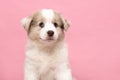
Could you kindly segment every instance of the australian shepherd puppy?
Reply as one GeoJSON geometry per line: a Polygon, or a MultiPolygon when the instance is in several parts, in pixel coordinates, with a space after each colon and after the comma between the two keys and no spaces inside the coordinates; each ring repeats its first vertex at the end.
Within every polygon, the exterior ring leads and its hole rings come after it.
{"type": "Polygon", "coordinates": [[[71,71],[68,60],[68,56],[67,47],[64,40],[65,34],[65,30],[66,32],[69,26],[69,25],[66,19],[63,18],[59,13],[54,11],[50,9],[44,9],[35,13],[30,16],[25,17],[22,21],[22,24],[26,31],[27,31],[28,37],[28,41],[26,51],[25,68],[25,79],[23,80],[73,80],[73,78],[71,72],[71,71]]]}

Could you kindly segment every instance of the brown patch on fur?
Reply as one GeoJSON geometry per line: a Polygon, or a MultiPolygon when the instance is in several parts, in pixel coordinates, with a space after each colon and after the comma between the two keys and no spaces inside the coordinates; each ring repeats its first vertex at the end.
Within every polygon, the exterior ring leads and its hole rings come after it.
{"type": "Polygon", "coordinates": [[[67,30],[70,25],[69,24],[67,20],[63,18],[64,17],[60,14],[56,12],[53,13],[55,14],[53,19],[53,23],[56,22],[61,29],[66,30],[67,30]]]}
{"type": "MultiPolygon", "coordinates": [[[[59,13],[55,12],[53,13],[55,14],[52,22],[55,23],[55,22],[59,25],[57,26],[61,28],[61,26],[65,25],[64,24],[59,13]]],[[[62,29],[63,29],[64,28],[62,28],[62,29]]]]}
{"type": "Polygon", "coordinates": [[[39,23],[42,22],[44,22],[45,19],[44,18],[40,12],[37,12],[33,14],[32,17],[32,21],[30,26],[29,27],[28,35],[30,39],[34,40],[38,40],[39,38],[39,30],[42,28],[39,27],[39,23]]]}

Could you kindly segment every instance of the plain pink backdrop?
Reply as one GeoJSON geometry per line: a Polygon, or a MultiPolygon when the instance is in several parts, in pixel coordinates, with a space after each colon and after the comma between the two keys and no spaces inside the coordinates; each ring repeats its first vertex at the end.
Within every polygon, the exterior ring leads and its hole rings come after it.
{"type": "Polygon", "coordinates": [[[118,0],[1,0],[0,3],[0,80],[23,80],[23,71],[24,60],[25,56],[24,51],[27,38],[26,32],[24,30],[20,22],[23,17],[27,16],[36,11],[43,8],[51,8],[60,12],[71,22],[71,26],[66,34],[66,40],[69,46],[69,57],[73,74],[76,78],[78,80],[120,80],[120,1],[118,0]]]}

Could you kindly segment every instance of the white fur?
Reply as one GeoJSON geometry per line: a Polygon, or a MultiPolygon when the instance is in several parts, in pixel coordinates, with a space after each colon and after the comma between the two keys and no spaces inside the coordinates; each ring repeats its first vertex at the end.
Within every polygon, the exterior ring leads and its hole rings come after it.
{"type": "MultiPolygon", "coordinates": [[[[68,61],[68,56],[67,47],[63,39],[62,41],[55,43],[57,44],[52,45],[52,44],[46,47],[43,47],[46,45],[39,44],[41,45],[35,43],[29,39],[28,38],[28,42],[26,51],[26,55],[25,72],[25,79],[23,80],[73,80],[72,77],[71,71],[69,67],[68,66],[69,62],[68,61]],[[39,45],[39,47],[37,46],[39,45]]],[[[43,39],[44,40],[48,39],[47,38],[47,31],[50,30],[54,31],[54,34],[53,39],[57,40],[59,32],[57,32],[56,28],[54,26],[51,22],[52,19],[54,15],[52,10],[45,10],[47,9],[43,10],[42,11],[43,16],[47,19],[46,20],[45,27],[41,29],[39,33],[39,37],[43,39]]],[[[23,23],[26,23],[27,21],[27,19],[25,19],[24,18],[23,23]]]]}
{"type": "Polygon", "coordinates": [[[41,11],[43,16],[46,18],[47,22],[50,22],[53,18],[54,15],[53,10],[49,9],[44,9],[41,11]]]}
{"type": "MultiPolygon", "coordinates": [[[[25,68],[26,66],[25,70],[26,68],[26,73],[25,80],[38,80],[40,79],[37,79],[41,77],[42,79],[39,80],[54,80],[53,78],[57,78],[55,80],[72,80],[71,70],[66,66],[68,63],[68,61],[67,49],[66,44],[65,46],[64,42],[60,43],[59,44],[55,51],[51,53],[53,55],[49,55],[49,52],[44,52],[44,50],[41,50],[36,47],[32,47],[32,49],[28,49],[26,53],[27,58],[26,59],[26,63],[27,61],[25,68]],[[51,70],[52,68],[53,70],[53,71],[51,70]],[[42,76],[39,76],[40,75],[42,76]]],[[[29,46],[32,44],[27,45],[29,46]]]]}
{"type": "Polygon", "coordinates": [[[23,26],[28,22],[28,18],[26,17],[21,20],[22,26],[23,26]]]}

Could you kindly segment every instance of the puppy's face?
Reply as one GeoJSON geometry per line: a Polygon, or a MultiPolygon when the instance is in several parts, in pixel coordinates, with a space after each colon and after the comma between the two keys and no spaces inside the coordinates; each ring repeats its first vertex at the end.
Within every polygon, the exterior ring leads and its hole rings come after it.
{"type": "Polygon", "coordinates": [[[22,23],[24,27],[28,34],[28,36],[31,40],[35,41],[44,42],[55,42],[59,40],[62,40],[64,37],[64,30],[66,31],[68,29],[69,25],[67,21],[58,13],[50,9],[45,9],[40,11],[39,11],[30,16],[27,17],[22,20],[22,23]]]}

